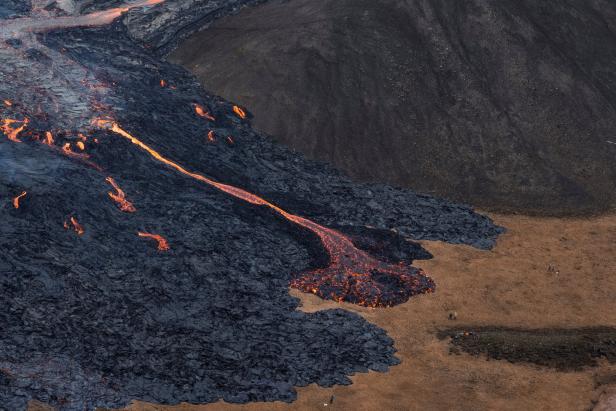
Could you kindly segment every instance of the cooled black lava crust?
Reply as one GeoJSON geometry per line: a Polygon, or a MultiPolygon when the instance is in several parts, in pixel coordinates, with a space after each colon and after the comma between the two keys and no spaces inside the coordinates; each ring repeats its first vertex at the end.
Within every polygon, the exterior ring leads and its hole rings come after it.
{"type": "MultiPolygon", "coordinates": [[[[0,285],[0,409],[20,410],[33,398],[67,411],[122,406],[134,399],[170,404],[182,402],[205,403],[223,399],[233,402],[294,400],[294,386],[349,384],[348,375],[369,370],[383,371],[398,362],[392,340],[380,329],[355,314],[339,309],[308,314],[297,311],[298,300],[288,294],[288,282],[300,271],[323,263],[323,252],[318,239],[268,211],[238,201],[217,190],[180,175],[113,133],[101,130],[88,133],[88,152],[103,172],[56,153],[40,143],[14,143],[0,137],[0,285]],[[123,214],[108,197],[105,176],[113,176],[137,209],[137,213],[123,214]],[[165,235],[172,249],[159,253],[153,241],[136,236],[137,230],[165,235]],[[68,217],[73,215],[86,230],[82,237],[62,227],[68,217]],[[18,210],[11,205],[11,198],[27,190],[18,210]]],[[[468,207],[386,186],[354,183],[323,164],[311,162],[252,131],[250,124],[233,114],[231,104],[205,92],[185,69],[164,62],[158,54],[174,25],[159,28],[146,24],[132,13],[129,32],[125,18],[108,27],[64,30],[38,35],[39,47],[12,41],[7,45],[23,52],[32,68],[45,63],[58,53],[88,71],[99,80],[114,87],[99,103],[126,129],[187,168],[254,192],[294,213],[348,233],[360,247],[384,260],[393,259],[405,261],[430,257],[421,247],[404,241],[403,237],[439,240],[489,249],[502,229],[468,207]],[[203,104],[217,120],[211,123],[195,115],[193,103],[203,104]],[[148,48],[135,39],[134,32],[165,40],[148,42],[148,48]],[[216,143],[208,143],[206,135],[212,129],[217,137],[216,143]],[[157,28],[166,34],[155,37],[157,28]]],[[[57,141],[74,139],[63,131],[78,102],[61,117],[43,112],[33,114],[28,130],[52,130],[57,141]]],[[[19,93],[14,82],[0,81],[0,97],[9,98],[19,93]]],[[[26,104],[15,101],[14,106],[0,108],[3,117],[27,110],[26,104]]],[[[48,80],[35,74],[29,80],[34,88],[48,80]]],[[[12,69],[0,67],[0,77],[12,69]]]]}

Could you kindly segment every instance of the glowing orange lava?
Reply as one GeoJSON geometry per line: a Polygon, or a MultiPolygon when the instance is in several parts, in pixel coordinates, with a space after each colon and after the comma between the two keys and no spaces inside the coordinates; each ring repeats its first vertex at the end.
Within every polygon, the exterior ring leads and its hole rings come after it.
{"type": "Polygon", "coordinates": [[[22,121],[14,119],[3,119],[1,124],[0,129],[8,138],[10,140],[14,142],[21,142],[17,136],[25,129],[29,122],[29,120],[26,116],[22,121]],[[14,127],[13,124],[22,124],[18,127],[14,127]]]}
{"type": "Polygon", "coordinates": [[[82,160],[85,160],[89,158],[89,155],[84,153],[76,153],[72,151],[71,147],[71,143],[65,143],[62,148],[63,153],[68,156],[74,158],[82,160]]]}
{"type": "Polygon", "coordinates": [[[106,119],[95,119],[92,125],[109,130],[126,139],[146,152],[156,160],[189,177],[216,188],[236,198],[254,205],[264,206],[286,219],[316,234],[331,258],[328,267],[305,272],[291,281],[290,285],[303,291],[338,301],[347,301],[366,306],[390,306],[406,301],[411,295],[433,291],[434,283],[421,270],[402,264],[391,264],[380,261],[354,246],[351,240],[338,231],[322,226],[310,220],[288,212],[260,197],[237,187],[218,182],[200,174],[189,171],[181,165],[166,158],[155,150],[123,129],[114,121],[106,119]]]}
{"type": "Polygon", "coordinates": [[[82,151],[86,150],[85,149],[85,146],[83,142],[82,141],[78,141],[77,143],[76,141],[76,146],[82,151]]]}
{"type": "Polygon", "coordinates": [[[45,138],[43,141],[44,144],[51,146],[54,144],[54,139],[52,134],[50,131],[46,131],[45,134],[45,138]]]}
{"type": "Polygon", "coordinates": [[[233,109],[234,113],[240,117],[241,119],[245,119],[246,118],[246,114],[245,114],[244,110],[243,110],[239,107],[235,105],[234,104],[233,109]]]}
{"type": "Polygon", "coordinates": [[[12,202],[15,209],[19,209],[20,207],[20,199],[26,196],[27,192],[25,191],[24,190],[21,194],[15,197],[14,197],[12,202]]]}
{"type": "Polygon", "coordinates": [[[210,130],[207,135],[208,141],[213,142],[215,141],[214,132],[210,130]]]}
{"type": "Polygon", "coordinates": [[[164,88],[165,86],[166,88],[166,84],[167,84],[165,80],[161,79],[160,82],[160,86],[164,88]]]}
{"type": "Polygon", "coordinates": [[[156,240],[158,243],[157,249],[160,251],[168,251],[170,248],[168,243],[166,239],[158,234],[154,234],[142,232],[138,232],[137,234],[141,237],[150,238],[156,240]]]}
{"type": "Polygon", "coordinates": [[[136,211],[136,209],[132,203],[126,199],[126,196],[123,190],[120,188],[112,177],[107,177],[106,181],[115,189],[116,193],[112,192],[108,192],[109,197],[116,203],[121,211],[131,213],[136,211]]]}
{"type": "Polygon", "coordinates": [[[202,106],[198,104],[193,104],[196,114],[207,119],[211,121],[215,121],[215,118],[208,113],[202,106]]]}
{"type": "Polygon", "coordinates": [[[73,231],[79,236],[83,235],[85,231],[82,225],[80,225],[76,218],[72,216],[71,216],[69,220],[70,221],[65,221],[63,225],[65,229],[68,229],[72,227],[73,231]]]}
{"type": "Polygon", "coordinates": [[[7,100],[3,100],[4,105],[8,107],[11,107],[13,104],[11,100],[5,99],[7,100]]]}

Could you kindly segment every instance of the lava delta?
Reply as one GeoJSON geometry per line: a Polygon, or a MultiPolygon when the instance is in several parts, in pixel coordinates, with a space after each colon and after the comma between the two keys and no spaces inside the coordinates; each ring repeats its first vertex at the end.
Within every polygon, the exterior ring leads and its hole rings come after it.
{"type": "Polygon", "coordinates": [[[406,302],[411,296],[435,291],[435,283],[411,262],[432,256],[413,240],[426,239],[490,248],[502,229],[468,207],[384,185],[355,183],[324,164],[308,160],[252,130],[249,110],[207,93],[189,72],[164,60],[178,40],[218,18],[259,1],[235,0],[143,0],[126,3],[112,1],[76,2],[69,8],[16,4],[0,8],[0,150],[0,297],[5,308],[0,315],[4,332],[0,338],[0,403],[11,409],[22,409],[33,398],[65,411],[125,406],[133,399],[170,404],[182,402],[205,403],[222,399],[232,402],[294,400],[294,386],[350,384],[349,375],[370,370],[383,371],[398,362],[392,340],[382,330],[353,313],[339,309],[307,314],[297,310],[299,301],[288,293],[289,286],[330,300],[384,308],[406,302]]]}

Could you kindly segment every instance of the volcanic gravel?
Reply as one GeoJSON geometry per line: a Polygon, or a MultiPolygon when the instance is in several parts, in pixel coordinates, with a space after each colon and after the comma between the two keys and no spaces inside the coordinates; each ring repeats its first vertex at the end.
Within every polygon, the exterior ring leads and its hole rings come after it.
{"type": "Polygon", "coordinates": [[[581,214],[611,210],[616,206],[616,143],[616,1],[534,0],[274,0],[225,19],[185,40],[169,58],[194,72],[210,90],[249,107],[255,114],[254,127],[307,155],[334,164],[358,180],[385,182],[496,210],[550,215],[581,214]]]}
{"type": "Polygon", "coordinates": [[[384,261],[402,261],[406,264],[431,255],[408,239],[432,239],[490,249],[502,229],[468,207],[382,185],[356,184],[323,164],[309,161],[251,130],[250,123],[234,114],[230,103],[205,92],[187,71],[160,58],[175,31],[237,9],[242,2],[229,2],[234,7],[220,8],[224,2],[186,1],[132,11],[108,27],[61,29],[18,39],[0,37],[0,97],[13,100],[12,106],[0,105],[0,118],[31,116],[22,144],[0,138],[0,301],[4,309],[0,311],[0,409],[21,410],[31,398],[48,403],[63,411],[125,406],[131,399],[173,404],[181,402],[206,403],[224,399],[231,402],[294,400],[294,386],[350,384],[349,375],[370,370],[383,371],[397,363],[393,342],[384,331],[355,314],[339,309],[307,314],[297,310],[299,301],[288,294],[289,281],[300,271],[324,265],[327,258],[317,237],[264,208],[247,204],[162,165],[122,137],[105,130],[85,130],[88,115],[112,115],[123,128],[186,168],[258,194],[288,211],[348,234],[357,247],[384,261]],[[103,171],[33,141],[36,132],[52,131],[57,144],[78,141],[77,130],[87,134],[86,151],[103,171]],[[138,211],[124,214],[108,196],[107,176],[112,176],[138,211]],[[157,251],[155,241],[137,236],[137,231],[163,235],[171,246],[168,252],[157,251]],[[204,106],[217,120],[211,123],[195,114],[194,103],[204,106]],[[73,216],[85,230],[82,236],[62,226],[73,216]],[[16,210],[12,198],[27,190],[16,210]],[[208,143],[207,132],[213,131],[217,141],[208,143]],[[156,41],[142,43],[133,33],[156,41]],[[98,81],[104,92],[92,92],[98,81]]]}
{"type": "Polygon", "coordinates": [[[616,329],[607,327],[555,329],[516,329],[493,326],[483,327],[474,327],[469,327],[439,331],[438,336],[442,339],[450,337],[451,352],[458,354],[463,351],[473,355],[485,354],[489,359],[504,360],[514,363],[526,362],[557,369],[561,371],[568,371],[579,370],[586,366],[598,366],[598,360],[603,359],[611,363],[616,363],[616,329]]]}

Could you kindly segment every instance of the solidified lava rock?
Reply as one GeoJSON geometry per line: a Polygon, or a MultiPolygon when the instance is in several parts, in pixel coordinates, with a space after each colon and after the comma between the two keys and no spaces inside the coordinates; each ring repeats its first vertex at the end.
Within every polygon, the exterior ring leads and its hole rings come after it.
{"type": "Polygon", "coordinates": [[[502,229],[468,207],[382,185],[355,184],[325,165],[307,160],[252,130],[250,123],[235,116],[232,103],[206,93],[190,73],[159,58],[172,34],[187,21],[207,21],[242,4],[204,0],[139,8],[107,26],[36,31],[39,20],[25,21],[28,31],[8,30],[22,22],[0,24],[0,76],[0,120],[12,118],[24,126],[17,143],[0,134],[0,304],[0,409],[19,410],[32,398],[68,411],[123,406],[133,399],[172,404],[180,402],[205,403],[224,399],[231,402],[294,400],[294,386],[350,384],[349,375],[370,370],[384,371],[398,363],[392,341],[382,330],[353,313],[338,309],[308,314],[297,311],[298,301],[287,293],[293,276],[327,263],[318,238],[263,207],[249,204],[193,179],[160,162],[118,134],[91,126],[93,117],[108,116],[150,146],[190,170],[255,193],[287,210],[324,226],[339,227],[365,255],[389,265],[389,259],[400,259],[413,275],[412,260],[430,256],[407,238],[432,239],[490,248],[502,229]],[[111,177],[137,211],[124,213],[108,193],[119,194],[106,177],[111,177]],[[164,236],[171,249],[159,252],[152,238],[139,237],[138,232],[164,236]],[[195,113],[197,103],[216,120],[209,120],[195,113]],[[26,190],[16,209],[11,200],[26,190]],[[146,46],[134,33],[152,40],[146,46]]]}
{"type": "Polygon", "coordinates": [[[330,162],[359,180],[387,182],[483,207],[547,214],[571,214],[609,210],[616,205],[616,178],[614,132],[616,128],[616,2],[604,0],[590,1],[558,0],[436,0],[274,0],[216,23],[210,29],[194,34],[170,56],[196,74],[211,91],[249,107],[255,113],[254,127],[312,157],[330,162]]]}
{"type": "Polygon", "coordinates": [[[0,18],[6,18],[15,17],[27,13],[30,9],[30,2],[26,0],[4,0],[0,5],[0,18]]]}
{"type": "Polygon", "coordinates": [[[564,371],[578,370],[586,366],[596,366],[598,360],[603,358],[612,363],[616,362],[616,329],[607,327],[558,329],[521,329],[492,326],[493,327],[469,327],[462,329],[444,330],[438,333],[440,338],[451,338],[452,351],[456,352],[460,349],[472,355],[486,354],[490,359],[507,360],[513,363],[526,362],[553,368],[564,371]]]}

